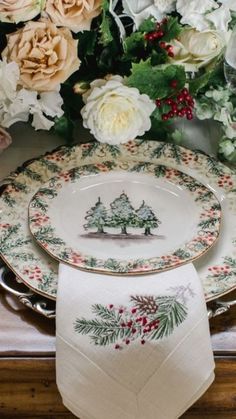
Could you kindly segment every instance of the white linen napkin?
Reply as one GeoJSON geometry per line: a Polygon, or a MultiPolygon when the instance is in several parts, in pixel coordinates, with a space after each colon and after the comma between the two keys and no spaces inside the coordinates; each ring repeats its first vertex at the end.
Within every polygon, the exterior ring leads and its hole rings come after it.
{"type": "Polygon", "coordinates": [[[101,274],[84,272],[60,263],[57,300],[56,362],[57,384],[65,406],[81,419],[171,419],[180,417],[206,390],[214,379],[214,362],[210,338],[206,306],[200,280],[193,265],[189,264],[170,271],[142,276],[110,276],[101,274]]]}

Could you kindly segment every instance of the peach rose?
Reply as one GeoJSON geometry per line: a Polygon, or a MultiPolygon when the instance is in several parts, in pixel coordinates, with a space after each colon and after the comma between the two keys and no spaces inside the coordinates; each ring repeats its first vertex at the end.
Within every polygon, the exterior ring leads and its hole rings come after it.
{"type": "Polygon", "coordinates": [[[102,0],[46,0],[45,10],[52,21],[58,26],[62,26],[67,27],[76,33],[80,31],[86,30],[90,29],[92,19],[100,14],[101,10],[101,6],[102,0]]]}
{"type": "Polygon", "coordinates": [[[0,152],[7,148],[11,143],[12,141],[12,139],[10,135],[6,130],[1,127],[0,128],[0,152]]]}
{"type": "Polygon", "coordinates": [[[39,14],[44,6],[44,0],[5,0],[0,2],[0,21],[4,22],[17,23],[33,19],[33,18],[39,14]]]}
{"type": "Polygon", "coordinates": [[[14,61],[19,65],[20,73],[20,79],[19,84],[28,89],[40,92],[47,91],[53,91],[73,73],[79,69],[80,61],[77,55],[77,47],[78,41],[73,39],[72,35],[69,29],[65,28],[57,28],[56,25],[47,20],[35,21],[28,22],[25,26],[17,31],[12,33],[7,36],[7,45],[2,54],[6,58],[8,62],[14,61]]]}

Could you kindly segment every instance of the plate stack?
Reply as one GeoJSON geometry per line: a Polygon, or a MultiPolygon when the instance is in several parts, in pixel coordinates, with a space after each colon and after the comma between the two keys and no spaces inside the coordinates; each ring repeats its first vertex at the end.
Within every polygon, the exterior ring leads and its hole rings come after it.
{"type": "Polygon", "coordinates": [[[11,178],[8,184],[4,186],[0,199],[0,256],[10,270],[1,269],[1,286],[18,296],[21,301],[36,311],[49,317],[54,317],[59,262],[64,262],[80,269],[111,274],[145,274],[174,268],[192,260],[203,283],[206,301],[214,300],[236,288],[236,180],[234,172],[210,156],[174,145],[160,142],[135,140],[119,146],[96,143],[91,143],[61,148],[23,165],[11,178]]]}

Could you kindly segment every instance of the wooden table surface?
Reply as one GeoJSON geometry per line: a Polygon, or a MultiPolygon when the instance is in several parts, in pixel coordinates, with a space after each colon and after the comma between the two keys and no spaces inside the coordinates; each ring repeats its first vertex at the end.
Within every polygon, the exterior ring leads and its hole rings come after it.
{"type": "MultiPolygon", "coordinates": [[[[75,417],[63,407],[55,382],[55,325],[53,320],[49,320],[21,305],[16,299],[0,289],[0,418],[15,419],[51,419],[60,418],[71,419],[75,417]]],[[[236,307],[233,307],[230,311],[223,315],[211,320],[211,330],[212,342],[216,363],[216,378],[214,383],[201,399],[183,416],[184,419],[201,418],[211,419],[215,418],[224,419],[231,418],[236,419],[236,307]]],[[[62,140],[41,133],[36,135],[27,127],[19,125],[12,130],[15,141],[12,147],[0,156],[0,180],[18,165],[25,160],[57,146],[62,140]]],[[[236,299],[236,291],[225,298],[236,299]]]]}

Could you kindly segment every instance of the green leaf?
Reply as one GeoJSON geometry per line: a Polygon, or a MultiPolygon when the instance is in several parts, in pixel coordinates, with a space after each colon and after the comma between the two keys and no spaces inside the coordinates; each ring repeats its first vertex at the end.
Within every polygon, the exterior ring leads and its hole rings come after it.
{"type": "Polygon", "coordinates": [[[126,84],[130,87],[134,87],[138,88],[140,92],[148,95],[152,100],[157,98],[162,99],[170,96],[173,94],[173,90],[170,85],[170,81],[174,79],[178,81],[178,88],[181,89],[184,87],[186,81],[184,68],[181,66],[170,65],[166,67],[162,68],[158,67],[153,67],[151,63],[149,58],[148,60],[137,63],[133,63],[132,66],[131,75],[126,78],[126,84]]]}
{"type": "Polygon", "coordinates": [[[107,0],[103,0],[102,3],[102,21],[100,25],[100,38],[99,42],[104,46],[106,46],[113,41],[113,37],[111,31],[111,25],[112,23],[110,15],[108,14],[109,10],[109,1],[107,0]]]}
{"type": "Polygon", "coordinates": [[[146,33],[154,31],[156,28],[156,22],[153,17],[148,17],[150,18],[145,19],[139,27],[139,31],[143,33],[147,32],[146,33]]]}
{"type": "Polygon", "coordinates": [[[73,141],[74,122],[71,119],[68,115],[65,114],[60,117],[61,118],[56,118],[54,126],[54,131],[63,138],[69,143],[73,141]]]}
{"type": "Polygon", "coordinates": [[[193,79],[194,80],[189,80],[189,91],[191,95],[196,95],[198,92],[200,90],[207,85],[209,81],[211,76],[211,72],[209,71],[207,72],[206,72],[200,76],[193,79]]]}
{"type": "Polygon", "coordinates": [[[92,30],[90,31],[79,32],[79,38],[78,55],[84,59],[87,56],[91,56],[94,54],[95,50],[96,40],[97,36],[97,32],[92,30]]]}
{"type": "Polygon", "coordinates": [[[136,55],[137,50],[141,49],[139,48],[144,48],[144,37],[142,33],[140,32],[135,32],[130,35],[131,36],[126,37],[125,41],[124,42],[124,51],[127,56],[131,56],[131,57],[136,55]]]}
{"type": "Polygon", "coordinates": [[[182,26],[180,25],[178,21],[178,17],[174,17],[170,16],[168,19],[166,24],[164,24],[163,29],[164,35],[161,40],[167,42],[169,42],[174,39],[178,37],[182,30],[182,26]]]}

